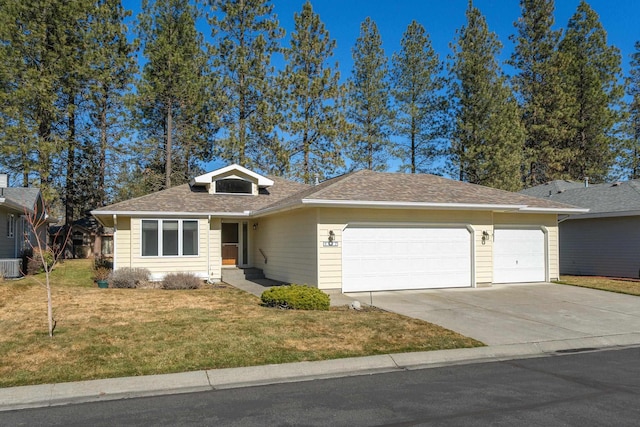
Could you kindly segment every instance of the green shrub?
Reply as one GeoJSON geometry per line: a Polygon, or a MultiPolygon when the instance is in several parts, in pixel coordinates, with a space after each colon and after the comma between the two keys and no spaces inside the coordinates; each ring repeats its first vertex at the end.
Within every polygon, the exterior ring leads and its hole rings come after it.
{"type": "Polygon", "coordinates": [[[109,277],[109,286],[115,288],[136,288],[141,283],[149,281],[150,277],[150,271],[145,268],[135,268],[125,267],[112,271],[109,277]]]}
{"type": "Polygon", "coordinates": [[[261,296],[262,305],[270,307],[277,307],[287,309],[314,310],[328,310],[330,305],[330,300],[329,296],[320,290],[309,286],[292,284],[292,285],[273,287],[263,292],[261,296]]]}
{"type": "Polygon", "coordinates": [[[198,289],[202,285],[202,280],[195,275],[191,273],[184,273],[171,273],[166,275],[162,281],[161,285],[162,289],[173,290],[198,289]]]}

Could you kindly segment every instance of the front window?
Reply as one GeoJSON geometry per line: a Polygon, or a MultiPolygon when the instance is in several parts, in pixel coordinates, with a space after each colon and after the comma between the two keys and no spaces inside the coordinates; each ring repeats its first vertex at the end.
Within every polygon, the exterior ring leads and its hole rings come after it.
{"type": "Polygon", "coordinates": [[[142,256],[198,256],[198,220],[142,220],[142,256]]]}
{"type": "Polygon", "coordinates": [[[228,179],[222,179],[215,181],[215,192],[218,193],[243,194],[252,194],[252,183],[248,181],[240,179],[234,179],[230,178],[228,179]]]}
{"type": "Polygon", "coordinates": [[[14,237],[15,229],[15,217],[13,214],[9,214],[7,220],[7,236],[8,238],[12,238],[14,237]]]}

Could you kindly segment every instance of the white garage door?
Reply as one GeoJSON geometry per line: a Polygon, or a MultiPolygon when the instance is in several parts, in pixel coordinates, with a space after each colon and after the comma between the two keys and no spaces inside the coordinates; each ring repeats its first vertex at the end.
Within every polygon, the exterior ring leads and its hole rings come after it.
{"type": "Polygon", "coordinates": [[[545,281],[545,240],[543,231],[539,229],[494,229],[494,235],[493,252],[494,268],[493,283],[499,283],[537,282],[545,281]]]}
{"type": "Polygon", "coordinates": [[[465,228],[368,227],[348,227],[343,231],[342,244],[343,292],[351,292],[454,287],[471,287],[471,259],[470,232],[465,228]]]}

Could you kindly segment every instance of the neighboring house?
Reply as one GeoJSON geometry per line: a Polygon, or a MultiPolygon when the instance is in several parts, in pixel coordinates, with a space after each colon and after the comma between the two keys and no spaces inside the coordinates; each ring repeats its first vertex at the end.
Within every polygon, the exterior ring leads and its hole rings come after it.
{"type": "MultiPolygon", "coordinates": [[[[31,231],[25,218],[25,214],[35,212],[47,216],[39,189],[19,187],[11,188],[7,186],[8,179],[6,174],[0,174],[0,275],[7,277],[17,277],[21,275],[21,257],[23,250],[31,248],[36,245],[35,237],[31,231]]],[[[47,243],[47,222],[37,230],[43,243],[47,243]]]]}
{"type": "Polygon", "coordinates": [[[586,211],[569,205],[424,174],[381,173],[364,170],[333,178],[315,186],[297,183],[274,177],[267,178],[235,164],[194,178],[190,183],[97,209],[91,212],[105,226],[114,228],[114,267],[146,267],[156,280],[171,272],[188,271],[211,281],[220,281],[225,267],[259,267],[270,279],[346,291],[377,291],[381,290],[487,286],[493,283],[546,281],[559,278],[557,216],[586,211]]]}
{"type": "Polygon", "coordinates": [[[588,213],[560,218],[559,228],[560,232],[560,274],[605,276],[635,278],[640,278],[640,179],[626,182],[619,182],[593,185],[570,181],[555,181],[520,191],[521,193],[541,198],[545,200],[571,204],[589,209],[588,213]]]}
{"type": "MultiPolygon", "coordinates": [[[[85,258],[104,257],[109,258],[113,256],[113,229],[104,227],[92,215],[78,219],[72,223],[72,228],[66,248],[65,255],[66,258],[85,258]]],[[[50,228],[50,236],[51,244],[56,245],[62,245],[66,235],[61,229],[65,226],[56,226],[50,228]]]]}

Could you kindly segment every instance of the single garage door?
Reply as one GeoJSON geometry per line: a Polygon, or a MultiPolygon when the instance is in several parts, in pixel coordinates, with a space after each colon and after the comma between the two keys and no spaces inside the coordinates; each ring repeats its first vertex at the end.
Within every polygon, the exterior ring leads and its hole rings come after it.
{"type": "Polygon", "coordinates": [[[471,234],[466,228],[385,227],[357,227],[349,226],[343,231],[342,246],[343,292],[375,291],[456,287],[471,287],[471,234]]]}
{"type": "Polygon", "coordinates": [[[545,239],[543,231],[539,229],[499,229],[494,229],[493,256],[494,266],[493,283],[507,283],[538,282],[545,281],[545,239]]]}

